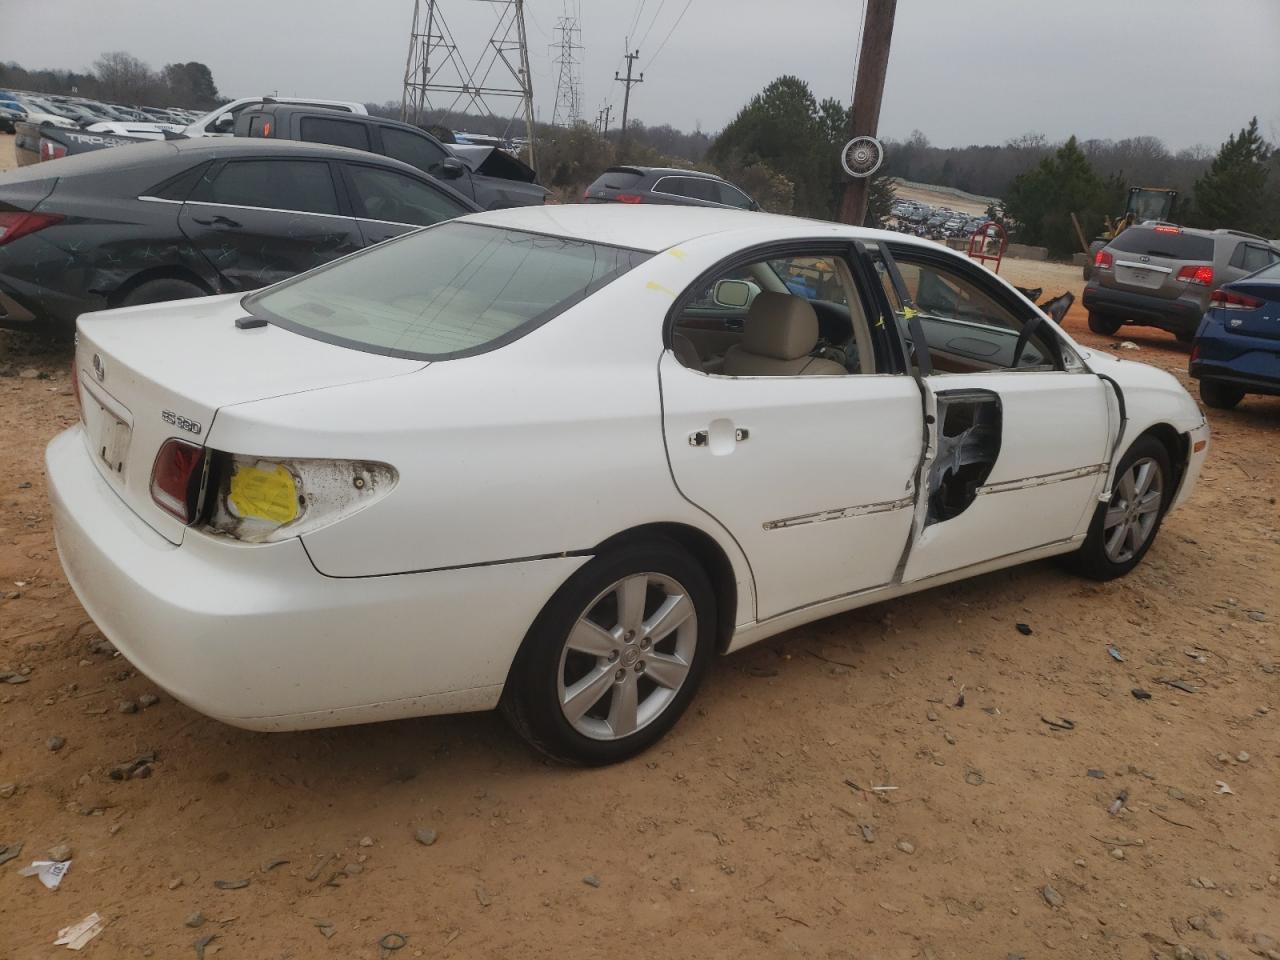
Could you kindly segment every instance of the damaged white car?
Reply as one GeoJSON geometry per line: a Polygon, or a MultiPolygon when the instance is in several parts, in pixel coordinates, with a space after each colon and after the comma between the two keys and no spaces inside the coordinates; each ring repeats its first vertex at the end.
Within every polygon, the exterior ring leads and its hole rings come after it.
{"type": "Polygon", "coordinates": [[[1198,407],[1170,374],[1084,350],[1004,281],[947,249],[900,235],[738,211],[617,205],[528,207],[478,214],[422,230],[247,296],[229,295],[82,316],[75,365],[83,420],[49,444],[47,462],[61,562],[87,611],[127,658],[180,701],[231,724],[266,731],[502,707],[521,734],[550,755],[591,765],[621,760],[655,742],[677,722],[714,658],[811,620],[1009,565],[1058,554],[1088,577],[1126,574],[1150,548],[1165,513],[1187,497],[1205,457],[1208,430],[1198,407]]]}

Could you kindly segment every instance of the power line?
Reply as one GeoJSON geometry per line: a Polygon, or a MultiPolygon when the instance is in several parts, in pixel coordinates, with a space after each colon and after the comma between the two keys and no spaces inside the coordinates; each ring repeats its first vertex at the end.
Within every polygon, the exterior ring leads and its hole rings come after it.
{"type": "Polygon", "coordinates": [[[674,23],[672,27],[655,52],[650,58],[644,67],[647,69],[651,66],[672,36],[692,4],[693,0],[687,0],[686,4],[681,13],[674,23]]]}
{"type": "Polygon", "coordinates": [[[662,10],[665,5],[666,0],[660,0],[658,7],[645,32],[638,43],[635,45],[637,49],[642,48],[661,14],[662,10]]]}
{"type": "Polygon", "coordinates": [[[634,35],[647,0],[639,0],[630,26],[627,31],[625,38],[627,47],[629,48],[630,40],[634,35]]]}

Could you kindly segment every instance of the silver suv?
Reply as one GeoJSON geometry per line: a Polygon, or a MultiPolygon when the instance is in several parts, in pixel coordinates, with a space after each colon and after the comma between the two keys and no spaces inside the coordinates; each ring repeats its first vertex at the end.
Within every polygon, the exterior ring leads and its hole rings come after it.
{"type": "Polygon", "coordinates": [[[1280,260],[1280,250],[1263,238],[1237,231],[1192,229],[1152,220],[1129,227],[1096,253],[1090,279],[1082,295],[1091,332],[1111,336],[1124,324],[1156,327],[1173,333],[1182,341],[1191,341],[1216,288],[1280,260]]]}

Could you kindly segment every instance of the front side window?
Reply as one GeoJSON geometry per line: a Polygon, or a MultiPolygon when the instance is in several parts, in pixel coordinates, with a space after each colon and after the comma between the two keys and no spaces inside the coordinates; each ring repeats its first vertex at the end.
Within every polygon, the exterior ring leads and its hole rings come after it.
{"type": "Polygon", "coordinates": [[[447,158],[448,154],[443,148],[426,137],[395,128],[384,127],[381,131],[384,151],[387,156],[409,164],[425,172],[430,172],[433,166],[447,158]]]}
{"type": "Polygon", "coordinates": [[[512,341],[566,310],[649,258],[652,254],[587,242],[466,223],[447,223],[387,243],[244,298],[244,306],[249,312],[299,333],[373,353],[436,360],[482,352],[512,341]]]}
{"type": "Polygon", "coordinates": [[[190,200],[231,205],[336,215],[338,211],[337,199],[328,162],[323,161],[297,160],[234,160],[227,163],[211,180],[202,180],[190,200]]]}
{"type": "Polygon", "coordinates": [[[951,265],[907,251],[894,251],[894,258],[903,289],[886,283],[902,335],[915,353],[921,348],[914,341],[910,319],[916,318],[926,343],[932,370],[939,373],[971,373],[1007,369],[1034,370],[1054,369],[1056,361],[1051,329],[1035,316],[1023,316],[1015,312],[989,284],[960,265],[951,265]]]}
{"type": "Polygon", "coordinates": [[[359,165],[348,165],[357,217],[390,222],[426,226],[471,212],[461,204],[425,183],[394,171],[359,165]]]}

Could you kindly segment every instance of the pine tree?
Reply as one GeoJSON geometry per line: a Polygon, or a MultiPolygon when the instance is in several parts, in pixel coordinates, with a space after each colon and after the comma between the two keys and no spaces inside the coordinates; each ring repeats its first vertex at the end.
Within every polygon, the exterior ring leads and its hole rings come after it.
{"type": "Polygon", "coordinates": [[[1207,172],[1195,182],[1193,190],[1194,204],[1189,221],[1200,227],[1237,229],[1270,237],[1280,234],[1280,185],[1270,181],[1272,148],[1258,132],[1258,122],[1255,116],[1238,134],[1230,136],[1220,149],[1207,172]]]}
{"type": "Polygon", "coordinates": [[[1075,212],[1088,236],[1101,228],[1104,215],[1123,208],[1124,186],[1116,177],[1102,178],[1094,170],[1073,135],[1065,144],[1030,171],[1015,178],[1009,192],[1005,208],[1009,217],[1020,225],[1018,239],[1026,243],[1046,245],[1055,256],[1067,255],[1080,249],[1070,217],[1075,212]]]}

